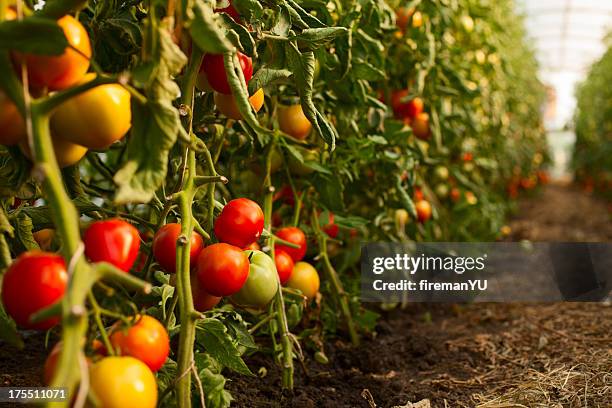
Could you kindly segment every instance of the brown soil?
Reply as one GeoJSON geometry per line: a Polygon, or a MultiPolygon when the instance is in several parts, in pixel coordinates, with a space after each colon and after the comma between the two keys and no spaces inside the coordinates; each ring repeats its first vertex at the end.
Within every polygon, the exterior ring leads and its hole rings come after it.
{"type": "MultiPolygon", "coordinates": [[[[233,376],[229,386],[237,407],[420,407],[417,402],[427,399],[432,407],[542,407],[612,407],[612,309],[609,304],[564,303],[560,304],[530,304],[413,305],[383,314],[374,336],[367,337],[359,347],[354,348],[339,340],[325,345],[330,365],[317,364],[311,356],[307,357],[303,367],[296,366],[296,385],[294,394],[281,393],[279,371],[268,356],[253,357],[248,363],[253,372],[266,372],[264,377],[233,376]]],[[[550,184],[539,194],[522,201],[516,218],[510,222],[512,240],[553,241],[612,241],[612,225],[606,204],[572,186],[550,184]]]]}

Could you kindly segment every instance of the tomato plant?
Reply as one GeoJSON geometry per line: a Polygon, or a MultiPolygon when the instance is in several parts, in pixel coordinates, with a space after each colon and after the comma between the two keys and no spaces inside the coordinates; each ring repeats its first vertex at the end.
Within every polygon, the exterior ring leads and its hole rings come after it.
{"type": "Polygon", "coordinates": [[[85,253],[92,262],[109,262],[125,272],[129,272],[137,258],[140,245],[140,238],[138,230],[133,226],[125,221],[118,219],[108,219],[110,220],[98,221],[93,223],[88,227],[83,236],[83,241],[85,245],[85,253]]]}

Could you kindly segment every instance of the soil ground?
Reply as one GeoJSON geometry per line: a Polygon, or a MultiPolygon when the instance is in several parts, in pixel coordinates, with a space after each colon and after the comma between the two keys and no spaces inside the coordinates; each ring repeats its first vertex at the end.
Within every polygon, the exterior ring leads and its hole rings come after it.
{"type": "MultiPolygon", "coordinates": [[[[296,386],[293,396],[279,392],[279,369],[266,357],[254,358],[247,362],[254,373],[266,367],[264,378],[233,377],[229,386],[237,407],[330,407],[479,407],[484,408],[539,407],[544,408],[587,407],[612,408],[612,308],[609,303],[505,304],[481,304],[464,305],[415,305],[385,313],[380,320],[375,336],[370,336],[356,349],[339,340],[326,345],[325,351],[331,363],[324,366],[307,357],[304,368],[296,366],[296,386]]],[[[571,185],[553,184],[533,197],[522,200],[516,217],[509,224],[512,231],[511,240],[552,241],[612,241],[612,222],[606,204],[571,185]]]]}
{"type": "MultiPolygon", "coordinates": [[[[612,408],[612,308],[609,304],[579,303],[557,304],[517,304],[415,305],[383,313],[374,335],[367,336],[358,348],[353,348],[339,339],[324,345],[331,364],[321,365],[309,355],[303,366],[296,364],[296,387],[292,396],[279,391],[279,371],[268,356],[256,356],[246,361],[254,373],[267,372],[264,377],[231,376],[228,386],[235,400],[232,406],[244,408],[275,407],[315,408],[338,407],[470,407],[493,408],[528,407],[548,408],[589,407],[612,408]]],[[[612,225],[606,204],[572,186],[550,185],[537,195],[522,201],[516,218],[510,222],[513,240],[554,241],[612,241],[612,225]]],[[[26,350],[18,352],[3,344],[0,348],[0,386],[36,386],[41,384],[42,366],[45,357],[44,336],[36,335],[26,339],[26,350]]]]}

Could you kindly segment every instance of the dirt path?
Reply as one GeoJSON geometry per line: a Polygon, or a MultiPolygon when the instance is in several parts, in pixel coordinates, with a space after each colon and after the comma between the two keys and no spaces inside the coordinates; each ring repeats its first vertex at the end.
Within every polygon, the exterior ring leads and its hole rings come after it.
{"type": "MultiPolygon", "coordinates": [[[[254,373],[265,366],[267,375],[263,378],[235,377],[230,386],[237,407],[413,407],[409,404],[428,399],[433,407],[480,407],[485,408],[538,407],[542,408],[589,407],[608,408],[612,406],[612,306],[601,304],[566,303],[541,305],[513,304],[429,305],[412,305],[404,310],[395,310],[384,315],[377,329],[377,337],[368,337],[358,349],[352,349],[340,340],[327,345],[326,352],[330,358],[331,365],[321,365],[308,357],[305,370],[298,367],[296,393],[284,396],[279,390],[279,372],[268,356],[257,357],[248,362],[254,373]]],[[[513,240],[552,241],[612,241],[612,223],[606,204],[572,186],[564,185],[549,185],[539,194],[522,202],[516,218],[510,222],[513,240]]]]}

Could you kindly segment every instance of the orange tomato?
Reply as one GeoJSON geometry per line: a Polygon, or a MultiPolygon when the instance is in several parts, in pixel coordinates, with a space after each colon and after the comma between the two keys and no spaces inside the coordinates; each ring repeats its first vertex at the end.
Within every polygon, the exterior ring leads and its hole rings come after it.
{"type": "Polygon", "coordinates": [[[312,125],[304,113],[301,105],[297,104],[296,105],[286,106],[280,106],[278,109],[278,116],[279,126],[282,131],[295,138],[295,139],[302,140],[306,139],[312,128],[312,125]]]}
{"type": "Polygon", "coordinates": [[[315,268],[307,262],[296,262],[293,271],[286,284],[287,287],[300,290],[304,296],[311,300],[315,297],[319,290],[320,284],[319,276],[315,268]]]}
{"type": "Polygon", "coordinates": [[[430,137],[429,116],[427,113],[423,112],[415,116],[412,122],[411,127],[414,134],[417,138],[424,140],[428,139],[430,137]]]}
{"type": "Polygon", "coordinates": [[[112,345],[121,355],[135,357],[143,362],[154,372],[159,370],[164,364],[169,354],[169,336],[164,326],[156,319],[147,315],[136,316],[137,321],[129,328],[114,327],[110,339],[112,345]]]}
{"type": "Polygon", "coordinates": [[[426,200],[419,200],[415,205],[417,216],[419,222],[423,223],[427,221],[431,218],[432,210],[431,204],[426,200]]]}
{"type": "Polygon", "coordinates": [[[61,55],[53,56],[15,53],[16,61],[23,61],[27,65],[30,84],[35,87],[40,88],[46,87],[51,90],[59,90],[67,88],[78,83],[88,70],[92,51],[88,33],[78,20],[68,14],[56,21],[64,32],[69,45],[61,55]]]}
{"type": "MultiPolygon", "coordinates": [[[[242,116],[236,104],[235,97],[231,94],[223,94],[215,91],[214,96],[215,105],[220,112],[228,118],[236,120],[242,120],[242,116]]],[[[253,95],[249,97],[249,102],[255,111],[258,112],[264,104],[264,92],[262,88],[259,88],[253,95]]]]}
{"type": "Polygon", "coordinates": [[[4,92],[0,91],[0,144],[8,146],[16,145],[17,144],[26,138],[27,134],[24,120],[16,105],[12,101],[4,92]]]}

